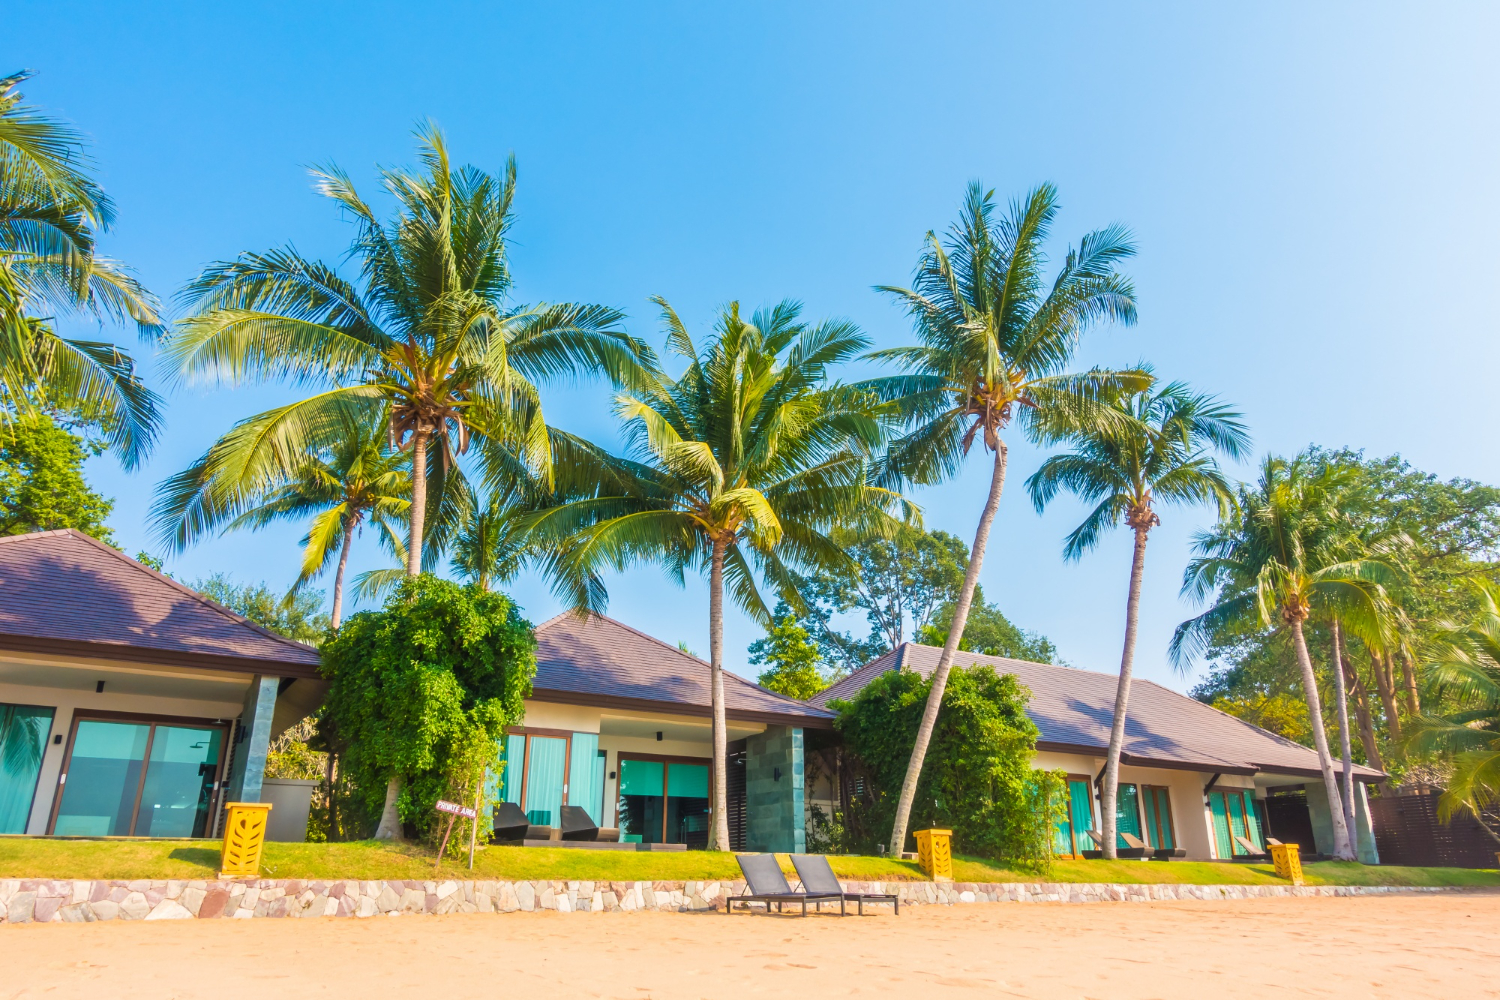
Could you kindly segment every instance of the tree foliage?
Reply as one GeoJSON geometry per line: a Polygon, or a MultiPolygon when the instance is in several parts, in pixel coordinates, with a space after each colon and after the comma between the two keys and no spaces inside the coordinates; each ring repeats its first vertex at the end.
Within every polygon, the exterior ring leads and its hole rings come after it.
{"type": "MultiPolygon", "coordinates": [[[[977,585],[959,650],[1048,664],[1060,663],[1055,644],[1047,637],[1037,632],[1022,629],[1012,623],[997,606],[985,603],[982,587],[977,585]]],[[[925,644],[941,646],[947,642],[954,607],[951,602],[937,611],[933,621],[921,630],[919,640],[925,644]]]]}
{"type": "Polygon", "coordinates": [[[819,667],[820,654],[807,632],[792,615],[788,614],[778,620],[769,634],[750,646],[750,664],[769,666],[757,679],[766,688],[799,700],[807,700],[829,686],[833,679],[819,667]]]}
{"type": "Polygon", "coordinates": [[[83,476],[83,464],[91,453],[98,454],[85,439],[62,428],[45,415],[33,415],[0,430],[0,536],[69,528],[77,529],[108,544],[114,544],[111,530],[106,523],[114,503],[91,488],[83,476]]]}
{"type": "MultiPolygon", "coordinates": [[[[320,719],[321,732],[371,809],[378,809],[392,776],[402,778],[398,807],[402,822],[430,834],[435,827],[434,802],[442,797],[471,799],[486,768],[494,777],[499,743],[508,727],[520,723],[535,671],[535,640],[532,627],[509,597],[425,575],[401,582],[382,610],[357,613],[322,648],[322,669],[331,686],[320,719]]],[[[486,810],[481,810],[480,831],[487,827],[486,810]]]]}
{"type": "MultiPolygon", "coordinates": [[[[1063,798],[1063,777],[1031,767],[1038,731],[1024,711],[1031,694],[1013,675],[999,675],[987,665],[952,670],[912,810],[912,828],[940,827],[954,830],[954,849],[1034,870],[1044,870],[1051,861],[1053,825],[1063,798]]],[[[852,701],[834,701],[838,727],[850,752],[868,775],[864,796],[856,798],[843,822],[852,848],[871,853],[889,830],[931,683],[913,671],[889,671],[865,686],[852,701]]]]}
{"type": "Polygon", "coordinates": [[[328,615],[322,611],[324,595],[321,591],[302,589],[284,597],[276,595],[266,584],[236,584],[228,574],[218,573],[188,584],[193,590],[256,623],[279,634],[304,643],[317,644],[324,639],[330,624],[328,615]]]}

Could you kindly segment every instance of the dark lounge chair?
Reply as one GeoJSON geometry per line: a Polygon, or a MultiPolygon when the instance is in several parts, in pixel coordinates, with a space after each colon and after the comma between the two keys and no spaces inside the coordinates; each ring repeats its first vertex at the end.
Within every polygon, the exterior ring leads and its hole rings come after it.
{"type": "MultiPolygon", "coordinates": [[[[1144,859],[1149,852],[1149,848],[1129,834],[1123,833],[1118,835],[1131,846],[1116,848],[1116,858],[1122,860],[1137,860],[1144,859]]],[[[1096,850],[1085,850],[1083,854],[1085,859],[1096,860],[1103,859],[1102,843],[1103,839],[1100,833],[1091,830],[1086,832],[1096,845],[1096,850]]]]}
{"type": "Polygon", "coordinates": [[[726,897],[726,914],[732,913],[735,902],[765,902],[768,910],[773,902],[781,913],[783,904],[800,902],[802,915],[807,916],[807,902],[839,901],[843,913],[843,892],[825,893],[794,892],[787,881],[774,854],[761,854],[753,855],[741,854],[736,857],[746,881],[747,893],[726,897]]]}
{"type": "Polygon", "coordinates": [[[560,828],[562,841],[594,841],[598,839],[599,828],[582,807],[565,805],[561,809],[560,828]]]}
{"type": "Polygon", "coordinates": [[[529,820],[516,803],[502,802],[493,809],[494,825],[493,836],[494,840],[504,842],[521,842],[527,837],[530,826],[529,820]]]}
{"type": "Polygon", "coordinates": [[[1238,847],[1246,851],[1245,855],[1237,856],[1232,860],[1248,862],[1262,862],[1270,860],[1269,853],[1258,848],[1252,841],[1245,837],[1236,835],[1233,839],[1238,847]]]}
{"type": "Polygon", "coordinates": [[[852,900],[857,902],[859,915],[863,915],[863,903],[868,900],[874,903],[890,903],[894,905],[896,915],[899,915],[899,897],[893,894],[853,893],[845,891],[833,872],[826,856],[820,855],[792,855],[791,859],[798,875],[803,891],[816,894],[837,893],[841,901],[841,914],[845,913],[843,901],[852,900]]]}

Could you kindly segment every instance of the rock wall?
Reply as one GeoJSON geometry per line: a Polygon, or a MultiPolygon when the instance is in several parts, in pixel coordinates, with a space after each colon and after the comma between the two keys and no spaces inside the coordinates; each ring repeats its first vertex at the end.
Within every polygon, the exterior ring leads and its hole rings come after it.
{"type": "MultiPolygon", "coordinates": [[[[288,917],[369,917],[407,914],[504,913],[523,911],[588,912],[655,910],[680,912],[723,911],[725,896],[744,892],[743,881],[590,882],[586,881],[329,881],[265,879],[240,881],[135,880],[129,881],[0,880],[0,923],[71,922],[122,919],[182,919],[288,917]]],[[[1411,892],[1453,891],[1444,887],[1236,886],[1026,883],[847,882],[846,892],[897,893],[903,905],[946,905],[1003,901],[1075,903],[1188,899],[1213,900],[1278,897],[1346,896],[1411,892]]]]}

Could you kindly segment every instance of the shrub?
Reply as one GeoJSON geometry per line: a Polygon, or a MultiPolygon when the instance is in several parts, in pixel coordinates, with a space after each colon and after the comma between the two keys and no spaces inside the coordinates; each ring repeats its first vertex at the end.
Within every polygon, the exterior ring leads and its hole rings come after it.
{"type": "MultiPolygon", "coordinates": [[[[1053,826],[1062,807],[1064,777],[1031,767],[1038,731],[1023,711],[1031,694],[1013,675],[997,675],[989,665],[954,669],[950,676],[911,814],[910,830],[937,827],[953,829],[955,850],[1038,871],[1050,867],[1053,826]]],[[[888,835],[931,683],[913,671],[889,671],[865,687],[852,702],[834,702],[839,728],[864,780],[855,783],[864,793],[856,796],[844,821],[847,846],[871,853],[888,835]]]]}

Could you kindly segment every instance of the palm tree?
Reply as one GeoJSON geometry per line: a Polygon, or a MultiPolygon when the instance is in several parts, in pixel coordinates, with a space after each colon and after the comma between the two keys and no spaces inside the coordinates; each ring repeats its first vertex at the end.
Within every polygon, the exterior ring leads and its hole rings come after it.
{"type": "Polygon", "coordinates": [[[508,501],[507,497],[496,494],[482,505],[473,505],[456,532],[453,543],[452,569],[457,575],[483,590],[488,590],[493,583],[509,581],[519,572],[528,555],[521,524],[520,507],[508,501]]]}
{"type": "Polygon", "coordinates": [[[902,851],[911,807],[955,653],[962,639],[992,523],[1003,492],[1008,450],[1001,433],[1015,419],[1033,437],[1060,426],[1084,427],[1091,421],[1114,419],[1111,411],[1098,405],[1101,393],[1145,389],[1152,379],[1145,372],[1064,373],[1081,333],[1095,322],[1112,319],[1129,325],[1136,318],[1133,287],[1116,267],[1135,251],[1128,232],[1119,225],[1089,233],[1070,251],[1050,286],[1044,281],[1045,245],[1058,209],[1055,188],[1043,184],[1012,205],[1008,217],[996,220],[992,193],[971,183],[959,220],[944,242],[929,231],[912,288],[882,287],[907,305],[922,345],[875,352],[871,357],[904,364],[906,373],[861,384],[889,404],[904,423],[904,433],[887,448],[877,482],[890,487],[906,481],[926,485],[956,475],[976,437],[995,455],[989,494],[978,525],[968,565],[903,784],[891,838],[891,851],[902,851]]]}
{"type": "Polygon", "coordinates": [[[663,299],[655,300],[662,307],[669,349],[687,362],[687,371],[675,380],[658,368],[635,392],[618,395],[615,410],[624,423],[631,457],[594,456],[598,484],[591,497],[573,500],[531,516],[525,523],[539,545],[556,547],[555,563],[575,605],[583,607],[597,590],[597,572],[641,561],[657,562],[679,581],[688,568],[709,572],[710,666],[714,782],[709,848],[727,850],[723,641],[724,594],[727,586],[737,604],[764,626],[771,618],[756,582],[759,576],[793,600],[798,570],[854,566],[828,533],[836,526],[885,525],[880,508],[893,497],[867,485],[868,456],[882,441],[882,429],[866,395],[826,381],[829,367],[852,358],[869,343],[851,323],[830,320],[814,326],[798,321],[799,305],[787,301],[743,319],[737,302],[724,309],[709,343],[700,351],[677,315],[663,299]]]}
{"type": "Polygon", "coordinates": [[[1210,451],[1214,448],[1237,460],[1245,453],[1250,439],[1238,413],[1206,394],[1193,394],[1184,383],[1175,382],[1156,390],[1123,394],[1110,402],[1123,418],[1118,428],[1094,426],[1075,436],[1075,451],[1050,457],[1026,483],[1038,513],[1063,489],[1097,506],[1067,538],[1064,557],[1074,561],[1096,546],[1105,530],[1126,522],[1135,534],[1127,602],[1124,644],[1102,790],[1103,854],[1108,859],[1116,858],[1116,812],[1119,768],[1136,643],[1140,597],[1148,532],[1161,521],[1155,510],[1157,502],[1184,504],[1217,502],[1221,519],[1229,514],[1234,492],[1210,451]]]}
{"type": "Polygon", "coordinates": [[[252,418],[219,443],[229,449],[224,462],[254,478],[265,467],[286,466],[285,456],[314,451],[347,426],[349,413],[367,421],[388,407],[395,446],[411,452],[412,503],[406,565],[408,576],[421,572],[425,523],[448,475],[474,438],[486,463],[502,464],[516,457],[546,470],[552,454],[535,382],[582,371],[600,371],[623,384],[638,365],[638,345],[617,327],[622,314],[603,306],[560,304],[507,308],[512,282],[506,250],[515,180],[514,159],[499,177],[471,167],[452,169],[443,135],[430,125],[418,132],[423,173],[382,170],[382,184],[400,205],[394,220],[384,224],[337,167],[313,171],[317,189],[351,215],[359,228],[349,254],[361,265],[359,282],[344,279],[333,266],[303,257],[290,247],[212,264],[185,291],[194,311],[167,339],[164,352],[180,376],[213,376],[232,380],[281,379],[323,387],[314,395],[252,418]]]}
{"type": "Polygon", "coordinates": [[[382,532],[390,533],[407,517],[410,507],[409,456],[389,450],[389,422],[381,420],[359,424],[351,420],[316,453],[291,457],[297,461],[254,489],[246,489],[250,481],[230,463],[244,452],[233,433],[210,448],[193,466],[164,482],[152,511],[163,543],[178,551],[211,530],[258,529],[277,522],[313,517],[304,545],[304,556],[294,592],[322,573],[337,552],[330,627],[338,629],[342,615],[345,574],[353,539],[367,519],[382,532]]]}
{"type": "Polygon", "coordinates": [[[114,217],[114,204],[90,177],[84,139],[75,129],[27,105],[17,87],[31,74],[23,72],[0,78],[0,429],[17,417],[43,412],[64,413],[72,421],[99,427],[126,467],[133,469],[147,453],[161,426],[160,399],[138,378],[130,355],[110,342],[60,337],[43,314],[83,314],[99,320],[133,320],[143,336],[155,337],[164,330],[156,299],[118,262],[96,253],[97,234],[108,231],[114,217]]]}
{"type": "Polygon", "coordinates": [[[1380,558],[1346,558],[1350,532],[1349,518],[1336,506],[1340,484],[1302,457],[1290,461],[1268,456],[1255,487],[1241,486],[1235,509],[1214,528],[1196,535],[1196,556],[1185,571],[1183,593],[1201,601],[1213,596],[1214,604],[1205,612],[1177,627],[1169,650],[1173,660],[1182,667],[1207,646],[1216,630],[1255,615],[1263,625],[1278,625],[1288,631],[1296,654],[1334,831],[1334,856],[1342,860],[1356,860],[1326,735],[1317,683],[1302,626],[1314,613],[1338,617],[1344,628],[1377,642],[1387,632],[1388,606],[1386,587],[1400,580],[1396,570],[1380,558]]]}

